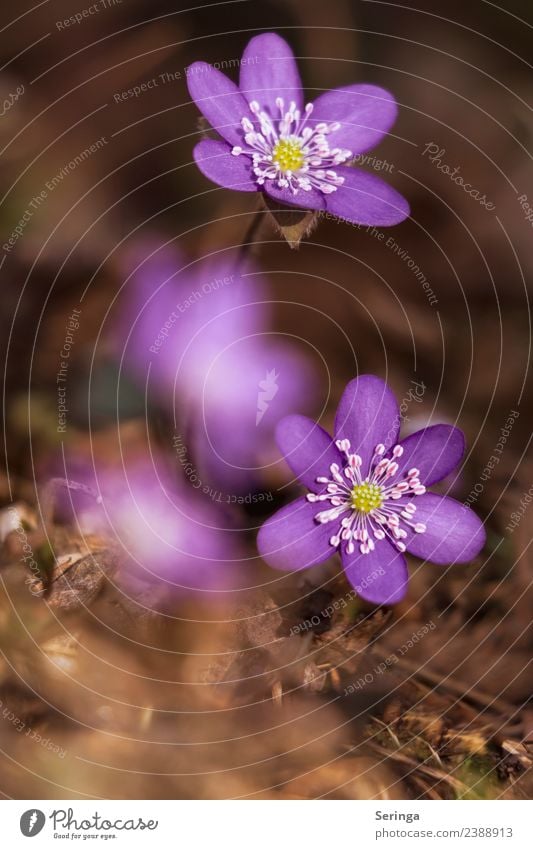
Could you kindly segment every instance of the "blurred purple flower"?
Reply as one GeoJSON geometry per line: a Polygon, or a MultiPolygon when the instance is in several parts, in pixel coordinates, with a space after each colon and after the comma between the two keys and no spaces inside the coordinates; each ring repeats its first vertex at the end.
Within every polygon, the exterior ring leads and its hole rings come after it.
{"type": "Polygon", "coordinates": [[[165,581],[170,591],[181,593],[195,591],[212,594],[236,588],[238,584],[237,553],[233,531],[221,525],[221,514],[199,499],[169,483],[153,465],[142,461],[122,470],[102,468],[83,474],[84,483],[99,495],[99,500],[90,504],[84,498],[84,508],[75,509],[76,520],[84,532],[104,532],[118,543],[125,557],[118,581],[126,584],[135,579],[150,583],[165,581]]]}
{"type": "Polygon", "coordinates": [[[313,371],[305,355],[292,343],[269,330],[270,307],[267,293],[250,264],[237,266],[231,259],[218,257],[187,264],[176,250],[165,248],[158,251],[146,249],[141,262],[138,256],[128,262],[131,275],[126,288],[127,304],[120,320],[122,332],[114,337],[127,368],[141,381],[156,392],[159,404],[176,406],[176,418],[188,451],[200,467],[203,483],[212,482],[228,488],[230,493],[240,492],[255,487],[258,469],[279,462],[273,439],[275,424],[297,406],[306,413],[315,398],[313,371]],[[264,387],[275,373],[276,392],[271,385],[264,387]]]}
{"type": "Polygon", "coordinates": [[[241,63],[239,86],[206,62],[196,62],[188,68],[187,79],[190,95],[202,113],[223,140],[202,139],[194,148],[194,158],[202,173],[220,186],[246,192],[262,191],[275,200],[304,209],[326,211],[337,217],[357,224],[391,226],[404,220],[409,214],[409,204],[400,194],[376,176],[347,166],[360,154],[376,146],[390,129],[397,116],[397,103],[390,93],[377,86],[365,84],[350,85],[324,93],[313,102],[304,106],[302,86],[295,58],[288,44],[274,32],[253,37],[245,49],[241,63]]]}
{"type": "Polygon", "coordinates": [[[293,472],[310,491],[308,495],[282,508],[263,525],[258,535],[258,548],[264,559],[276,568],[286,570],[301,569],[320,563],[339,551],[348,580],[366,600],[378,604],[392,604],[402,600],[407,590],[408,575],[404,551],[438,564],[469,561],[479,553],[485,542],[483,525],[476,515],[454,499],[426,492],[426,487],[443,479],[459,464],[464,452],[464,437],[459,429],[446,425],[436,425],[417,432],[398,443],[400,417],[398,405],[391,391],[381,379],[366,374],[350,382],[341,399],[335,421],[335,441],[318,425],[301,416],[289,416],[280,423],[277,430],[278,444],[293,472]]]}
{"type": "Polygon", "coordinates": [[[279,456],[275,446],[274,433],[276,424],[297,406],[304,411],[308,411],[315,395],[312,369],[303,354],[288,343],[266,334],[253,339],[237,339],[233,348],[222,352],[213,363],[206,378],[204,396],[202,400],[202,419],[197,431],[197,443],[201,457],[209,476],[231,491],[240,491],[254,486],[254,480],[260,472],[270,466],[279,465],[279,456]]]}

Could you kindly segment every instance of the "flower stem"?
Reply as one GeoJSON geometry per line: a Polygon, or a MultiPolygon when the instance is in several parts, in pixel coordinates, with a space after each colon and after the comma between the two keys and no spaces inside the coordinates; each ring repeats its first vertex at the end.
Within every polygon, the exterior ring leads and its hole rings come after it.
{"type": "Polygon", "coordinates": [[[252,249],[260,229],[263,222],[263,217],[265,210],[262,208],[258,208],[254,214],[248,226],[241,244],[238,255],[238,260],[240,264],[245,260],[252,249]]]}

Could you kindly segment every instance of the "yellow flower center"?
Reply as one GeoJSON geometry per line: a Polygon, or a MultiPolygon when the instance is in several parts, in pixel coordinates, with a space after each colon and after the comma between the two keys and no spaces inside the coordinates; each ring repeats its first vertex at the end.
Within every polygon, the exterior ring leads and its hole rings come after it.
{"type": "Polygon", "coordinates": [[[289,171],[293,172],[299,170],[304,163],[304,156],[301,149],[301,141],[297,139],[290,139],[280,139],[273,148],[272,155],[273,162],[284,172],[289,171]]]}
{"type": "Polygon", "coordinates": [[[383,502],[381,487],[375,484],[367,483],[363,483],[353,487],[351,494],[351,499],[352,507],[361,512],[367,514],[371,513],[373,510],[381,507],[383,502]]]}

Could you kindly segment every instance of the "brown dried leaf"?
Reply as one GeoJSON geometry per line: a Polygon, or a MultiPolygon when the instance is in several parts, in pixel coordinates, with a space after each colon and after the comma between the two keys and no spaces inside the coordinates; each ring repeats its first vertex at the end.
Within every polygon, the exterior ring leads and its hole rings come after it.
{"type": "Polygon", "coordinates": [[[33,594],[38,597],[44,597],[51,607],[68,612],[88,604],[97,596],[104,583],[106,576],[114,572],[118,563],[117,553],[107,541],[99,537],[87,535],[83,540],[70,534],[62,529],[56,529],[51,537],[50,552],[53,559],[49,573],[45,576],[33,577],[30,587],[33,594]]]}

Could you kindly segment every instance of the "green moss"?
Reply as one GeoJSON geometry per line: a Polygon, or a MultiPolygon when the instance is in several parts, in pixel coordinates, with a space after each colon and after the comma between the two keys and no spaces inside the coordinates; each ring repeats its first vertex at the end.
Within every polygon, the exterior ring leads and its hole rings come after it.
{"type": "Polygon", "coordinates": [[[494,767],[494,763],[488,756],[473,756],[464,760],[458,769],[456,773],[457,778],[469,789],[462,793],[458,793],[458,798],[479,800],[495,798],[499,791],[499,782],[494,767]]]}

